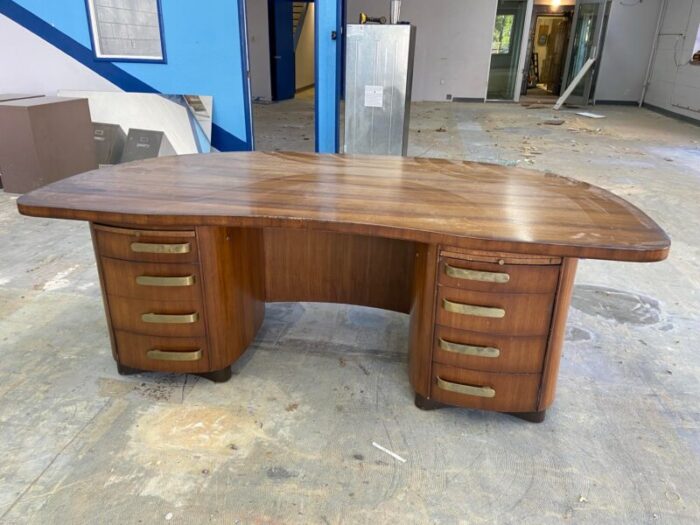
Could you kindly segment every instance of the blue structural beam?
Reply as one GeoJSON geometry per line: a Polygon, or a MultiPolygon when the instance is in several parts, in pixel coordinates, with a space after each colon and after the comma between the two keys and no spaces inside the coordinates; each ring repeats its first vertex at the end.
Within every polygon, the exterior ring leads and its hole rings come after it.
{"type": "Polygon", "coordinates": [[[342,24],[343,0],[315,0],[315,23],[316,46],[315,51],[316,60],[315,75],[315,93],[316,115],[315,123],[316,151],[323,153],[335,153],[339,151],[339,114],[341,87],[342,41],[343,41],[342,24]]]}

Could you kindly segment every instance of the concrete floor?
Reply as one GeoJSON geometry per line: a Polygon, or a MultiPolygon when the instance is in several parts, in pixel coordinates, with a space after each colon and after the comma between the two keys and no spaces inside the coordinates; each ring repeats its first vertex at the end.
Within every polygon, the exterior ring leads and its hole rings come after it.
{"type": "MultiPolygon", "coordinates": [[[[700,331],[700,128],[635,108],[597,107],[607,118],[593,121],[562,111],[565,125],[540,125],[553,112],[510,104],[419,103],[413,107],[410,154],[528,165],[601,185],[639,205],[668,230],[674,242],[670,259],[653,265],[581,261],[555,404],[544,423],[535,426],[505,415],[458,409],[422,412],[413,407],[406,362],[407,316],[365,308],[310,304],[269,304],[264,328],[228,384],[214,384],[196,377],[158,374],[118,377],[111,356],[87,225],[20,217],[12,196],[0,193],[0,238],[3,248],[0,278],[0,523],[442,523],[557,523],[700,523],[700,356],[695,338],[700,331]],[[375,441],[407,459],[404,464],[371,446],[375,441]]],[[[280,115],[283,106],[255,106],[260,146],[271,149],[276,141],[288,149],[311,149],[309,100],[288,102],[291,118],[280,115]]]]}

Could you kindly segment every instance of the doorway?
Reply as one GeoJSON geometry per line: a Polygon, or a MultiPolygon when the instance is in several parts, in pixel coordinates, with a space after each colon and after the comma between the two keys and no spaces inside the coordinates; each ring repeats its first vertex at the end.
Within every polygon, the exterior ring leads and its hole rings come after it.
{"type": "Polygon", "coordinates": [[[567,100],[568,105],[586,106],[594,96],[598,68],[596,67],[602,53],[611,0],[577,0],[568,4],[551,0],[535,0],[529,32],[527,55],[527,65],[525,69],[520,93],[530,99],[540,102],[548,102],[556,100],[576,78],[578,74],[590,58],[596,58],[591,69],[583,77],[567,100]]]}
{"type": "Polygon", "coordinates": [[[528,4],[527,0],[499,0],[497,8],[492,39],[490,68],[486,100],[514,100],[519,67],[521,46],[524,23],[528,4]]]}
{"type": "Polygon", "coordinates": [[[558,5],[534,4],[529,32],[526,70],[523,79],[521,94],[531,97],[546,98],[558,97],[562,91],[569,38],[574,10],[574,5],[558,5]]]}
{"type": "Polygon", "coordinates": [[[316,4],[312,1],[272,0],[247,0],[247,26],[253,126],[255,150],[315,151],[315,57],[316,51],[315,24],[316,4]]]}

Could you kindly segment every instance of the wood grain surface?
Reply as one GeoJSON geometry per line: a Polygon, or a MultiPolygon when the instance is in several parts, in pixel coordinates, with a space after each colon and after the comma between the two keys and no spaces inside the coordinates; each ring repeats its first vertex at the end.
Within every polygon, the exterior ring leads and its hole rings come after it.
{"type": "Polygon", "coordinates": [[[566,331],[567,316],[573,293],[578,260],[574,259],[565,259],[563,262],[558,286],[556,303],[554,308],[549,343],[544,364],[541,390],[537,410],[546,410],[553,402],[555,397],[558,374],[566,331]]]}
{"type": "Polygon", "coordinates": [[[536,410],[537,398],[541,376],[537,374],[511,374],[472,370],[452,367],[438,363],[434,363],[432,368],[433,382],[431,393],[431,399],[446,404],[465,407],[499,411],[516,412],[527,412],[536,410]],[[462,394],[441,389],[437,384],[437,378],[453,383],[477,387],[487,387],[495,390],[495,397],[488,398],[462,394]]]}
{"type": "Polygon", "coordinates": [[[262,324],[265,311],[264,243],[262,231],[258,229],[203,227],[198,227],[197,232],[206,316],[205,321],[210,348],[210,362],[211,370],[220,370],[231,364],[243,354],[262,324]]]}
{"type": "Polygon", "coordinates": [[[363,305],[406,313],[410,312],[415,246],[410,242],[365,236],[301,230],[268,228],[264,230],[265,252],[266,300],[270,302],[291,301],[326,302],[363,305]]]}
{"type": "Polygon", "coordinates": [[[495,334],[525,336],[544,335],[548,333],[551,320],[551,314],[554,301],[554,294],[538,293],[529,294],[480,292],[440,286],[437,293],[436,323],[443,326],[458,328],[463,330],[495,334]],[[487,317],[479,315],[467,315],[460,313],[448,311],[445,307],[444,300],[461,305],[501,309],[505,312],[502,318],[487,317]]]}
{"type": "Polygon", "coordinates": [[[430,396],[432,356],[431,348],[434,330],[435,304],[435,294],[437,278],[437,268],[438,250],[436,245],[417,244],[416,249],[412,287],[412,300],[410,312],[409,337],[409,375],[410,381],[416,393],[426,398],[430,396]]]}
{"type": "Polygon", "coordinates": [[[522,373],[541,373],[547,342],[547,336],[518,336],[466,331],[448,327],[436,326],[433,355],[433,361],[455,367],[486,371],[522,373]],[[494,358],[464,355],[447,351],[440,346],[440,339],[453,343],[497,348],[501,354],[494,358]]]}
{"type": "Polygon", "coordinates": [[[666,258],[670,242],[663,230],[643,212],[624,200],[601,188],[552,174],[488,164],[421,158],[383,157],[249,152],[168,157],[125,164],[88,172],[46,186],[18,198],[19,212],[35,216],[85,220],[101,223],[151,227],[205,225],[304,228],[387,237],[473,249],[573,257],[634,261],[654,261],[666,258]]]}

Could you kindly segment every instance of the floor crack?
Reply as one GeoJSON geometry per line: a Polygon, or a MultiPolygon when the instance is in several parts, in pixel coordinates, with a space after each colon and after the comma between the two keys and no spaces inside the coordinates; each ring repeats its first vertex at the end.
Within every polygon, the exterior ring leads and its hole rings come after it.
{"type": "Polygon", "coordinates": [[[110,400],[98,410],[96,414],[85,423],[78,431],[58,452],[45,467],[31,482],[21,493],[9,507],[0,517],[1,522],[15,507],[21,500],[51,467],[55,462],[63,453],[83,432],[104,410],[107,406],[111,404],[110,400]]]}

